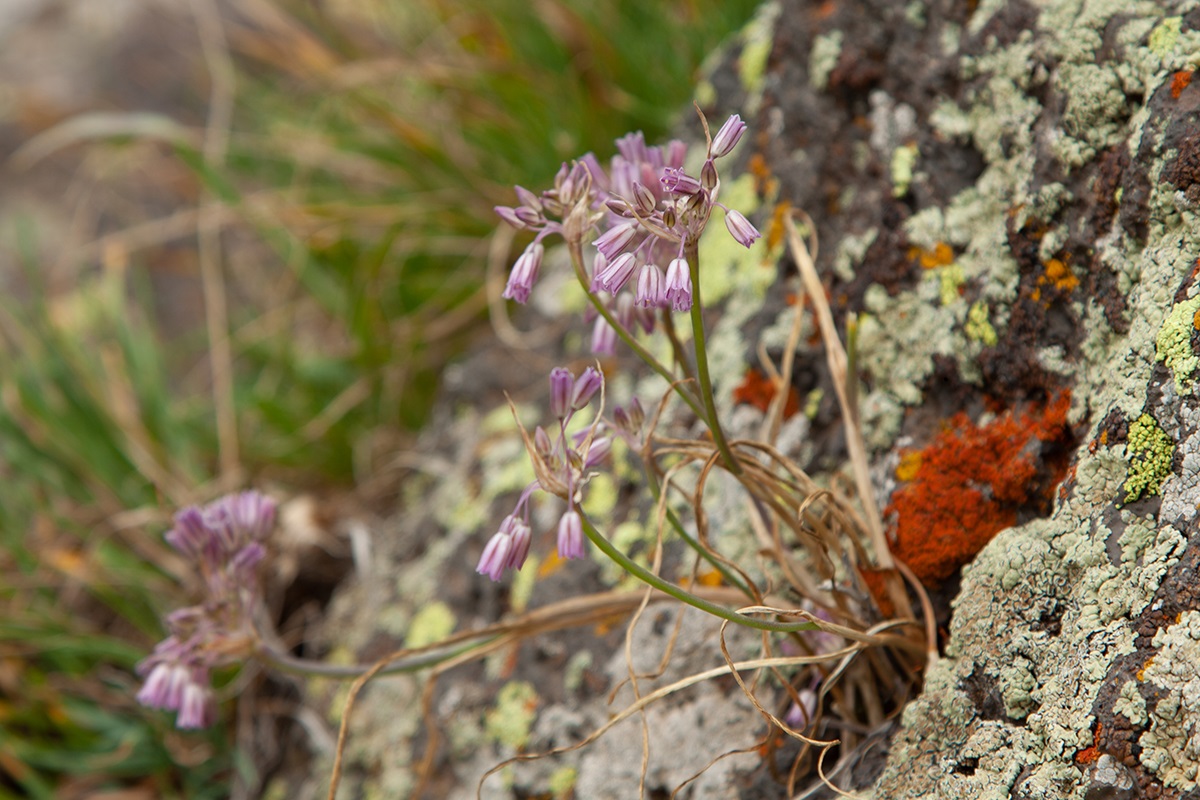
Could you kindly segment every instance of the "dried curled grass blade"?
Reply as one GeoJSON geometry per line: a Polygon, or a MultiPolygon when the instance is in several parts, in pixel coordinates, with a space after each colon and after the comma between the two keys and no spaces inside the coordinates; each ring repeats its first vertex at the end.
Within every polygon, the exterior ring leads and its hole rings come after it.
{"type": "Polygon", "coordinates": [[[865,444],[858,421],[857,409],[850,402],[848,382],[857,378],[847,373],[848,358],[838,336],[824,289],[808,250],[795,227],[792,216],[803,212],[792,210],[784,219],[790,251],[802,277],[803,283],[814,309],[825,346],[827,359],[845,425],[847,446],[850,453],[856,484],[866,516],[867,527],[880,569],[887,570],[894,568],[893,559],[885,537],[877,500],[870,477],[865,444]]]}
{"type": "Polygon", "coordinates": [[[477,798],[482,798],[482,787],[487,778],[513,763],[538,759],[573,751],[593,743],[614,727],[658,700],[710,679],[729,674],[735,670],[747,670],[763,668],[802,665],[842,655],[861,649],[855,645],[820,657],[798,656],[763,658],[736,662],[697,673],[660,688],[631,704],[579,742],[538,753],[520,754],[505,760],[490,769],[481,778],[476,791],[477,798]]]}

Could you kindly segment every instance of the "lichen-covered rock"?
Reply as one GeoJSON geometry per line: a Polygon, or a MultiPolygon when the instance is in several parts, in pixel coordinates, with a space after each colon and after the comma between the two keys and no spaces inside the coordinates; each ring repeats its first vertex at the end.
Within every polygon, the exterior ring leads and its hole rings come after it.
{"type": "MultiPolygon", "coordinates": [[[[868,442],[883,461],[901,440],[911,456],[898,459],[896,497],[910,497],[924,448],[946,445],[946,422],[963,413],[981,431],[1003,419],[1031,418],[1069,392],[1071,435],[1040,451],[1032,471],[1044,477],[1011,518],[995,514],[1002,530],[964,569],[945,658],[931,667],[924,695],[908,707],[875,796],[882,798],[1200,796],[1200,708],[1195,705],[1200,551],[1200,424],[1195,374],[1199,350],[1200,86],[1190,82],[1200,58],[1200,14],[1195,3],[1058,0],[968,3],[858,1],[833,4],[781,3],[774,17],[775,43],[761,91],[757,171],[780,183],[779,199],[808,210],[824,240],[821,259],[835,309],[858,312],[868,442]]],[[[969,478],[982,509],[996,502],[1005,485],[997,479],[969,478]]],[[[944,541],[909,531],[904,551],[922,555],[944,541]]],[[[816,344],[810,363],[822,383],[816,344]]],[[[1010,463],[1027,468],[1028,449],[1010,463]]]]}
{"type": "MultiPolygon", "coordinates": [[[[836,314],[857,313],[862,421],[881,487],[892,491],[899,550],[914,562],[938,549],[926,579],[933,588],[963,567],[944,657],[929,667],[924,693],[906,708],[885,769],[872,788],[876,798],[1200,798],[1200,397],[1200,216],[1200,80],[1200,10],[1194,0],[1017,0],[781,1],[765,4],[757,19],[724,54],[697,93],[710,118],[741,110],[755,135],[737,154],[746,174],[728,178],[729,195],[755,196],[765,240],[751,253],[715,245],[703,255],[722,313],[710,339],[719,406],[736,431],[753,431],[762,414],[760,344],[777,363],[796,307],[793,268],[780,245],[783,213],[795,206],[810,214],[822,241],[817,261],[836,314]],[[965,453],[1002,462],[960,471],[965,453]],[[970,521],[970,533],[956,540],[954,526],[970,521]]],[[[474,420],[460,421],[458,465],[491,454],[495,470],[452,472],[424,525],[452,533],[427,540],[445,562],[483,522],[490,500],[526,479],[500,467],[517,454],[502,436],[490,442],[474,420]]],[[[846,461],[837,405],[818,335],[806,322],[794,373],[790,453],[810,472],[838,469],[846,461]]],[[[447,693],[442,710],[463,718],[448,734],[450,755],[472,777],[518,745],[486,736],[490,698],[467,680],[447,693]]],[[[543,791],[550,785],[600,793],[604,765],[633,757],[626,736],[544,767],[525,766],[487,785],[543,791]]],[[[540,716],[520,731],[535,746],[557,743],[556,726],[584,735],[601,717],[560,679],[534,688],[540,716]]],[[[407,754],[388,761],[395,740],[416,741],[415,726],[380,719],[358,723],[359,762],[399,786],[410,772],[407,754]]],[[[435,594],[426,573],[405,573],[420,591],[394,592],[389,613],[410,620],[435,594]]],[[[664,707],[655,720],[706,737],[687,703],[664,707]]],[[[711,519],[714,537],[742,536],[745,526],[732,503],[711,519]]],[[[338,638],[364,650],[363,613],[355,606],[338,638]]],[[[570,649],[600,661],[605,645],[578,638],[570,649]]],[[[707,796],[731,796],[737,782],[721,771],[707,796]]],[[[680,780],[682,764],[658,764],[664,784],[680,780]]],[[[731,700],[716,718],[754,720],[731,700]]],[[[645,529],[631,519],[620,530],[636,542],[645,529]]],[[[413,701],[419,692],[398,680],[391,690],[413,701]]],[[[596,669],[573,661],[570,674],[596,676],[596,669]]],[[[471,596],[468,614],[498,598],[471,596]]],[[[512,665],[491,664],[490,686],[512,665]]]]}

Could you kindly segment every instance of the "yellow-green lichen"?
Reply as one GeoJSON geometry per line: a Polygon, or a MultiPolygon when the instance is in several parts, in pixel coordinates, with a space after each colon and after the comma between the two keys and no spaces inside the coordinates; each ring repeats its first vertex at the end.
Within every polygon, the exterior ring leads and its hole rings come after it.
{"type": "Polygon", "coordinates": [[[503,686],[497,694],[496,706],[486,713],[485,728],[489,739],[519,750],[527,743],[536,714],[538,696],[532,685],[525,681],[512,681],[503,686]]]}
{"type": "Polygon", "coordinates": [[[447,637],[455,628],[456,618],[449,606],[440,601],[433,601],[425,605],[414,614],[405,637],[405,647],[410,648],[421,647],[435,643],[447,637]]]}
{"type": "Polygon", "coordinates": [[[946,306],[960,299],[960,289],[965,282],[964,268],[956,262],[937,269],[939,284],[939,298],[941,305],[946,306]]]}
{"type": "Polygon", "coordinates": [[[824,396],[824,391],[819,387],[810,391],[806,396],[803,409],[803,413],[807,418],[811,420],[815,419],[819,410],[820,404],[824,396]]]}
{"type": "MultiPolygon", "coordinates": [[[[735,289],[751,292],[754,298],[761,300],[776,280],[775,264],[780,253],[767,251],[767,238],[759,238],[751,248],[745,248],[729,235],[718,211],[709,222],[708,229],[699,246],[703,300],[706,305],[721,301],[735,289]]],[[[760,202],[757,196],[753,175],[745,174],[734,180],[721,181],[721,202],[748,216],[759,208],[760,202]]]]}
{"type": "Polygon", "coordinates": [[[976,301],[969,309],[967,319],[964,325],[964,332],[969,339],[979,342],[987,346],[996,346],[998,339],[995,329],[989,321],[987,304],[982,301],[976,301]]]}
{"type": "Polygon", "coordinates": [[[1153,53],[1161,57],[1168,55],[1175,47],[1179,39],[1182,28],[1182,16],[1164,18],[1152,31],[1149,37],[1148,46],[1153,53]]]}
{"type": "Polygon", "coordinates": [[[574,788],[578,778],[578,771],[573,767],[566,766],[558,769],[548,778],[548,788],[555,799],[572,797],[574,788]]]}
{"type": "Polygon", "coordinates": [[[741,34],[743,43],[737,66],[738,75],[748,95],[746,112],[752,115],[761,101],[767,63],[773,44],[775,22],[780,12],[779,3],[768,3],[761,7],[750,22],[746,25],[741,34]]]}
{"type": "Polygon", "coordinates": [[[1132,502],[1142,496],[1158,494],[1162,484],[1171,473],[1175,447],[1174,443],[1150,414],[1144,413],[1130,425],[1127,444],[1127,454],[1129,458],[1128,476],[1124,485],[1126,503],[1132,502]]]}
{"type": "Polygon", "coordinates": [[[541,562],[537,555],[531,553],[522,568],[515,572],[511,585],[509,602],[513,612],[520,613],[526,610],[530,601],[537,578],[538,570],[541,562]]]}
{"type": "Polygon", "coordinates": [[[1175,305],[1160,329],[1156,338],[1156,360],[1165,363],[1172,371],[1177,389],[1182,393],[1200,362],[1192,345],[1192,337],[1195,330],[1197,316],[1200,312],[1200,294],[1175,305]]]}
{"type": "Polygon", "coordinates": [[[908,144],[897,148],[893,151],[890,166],[890,173],[893,186],[893,196],[898,198],[904,196],[909,191],[914,175],[914,169],[919,153],[916,144],[908,144]]]}

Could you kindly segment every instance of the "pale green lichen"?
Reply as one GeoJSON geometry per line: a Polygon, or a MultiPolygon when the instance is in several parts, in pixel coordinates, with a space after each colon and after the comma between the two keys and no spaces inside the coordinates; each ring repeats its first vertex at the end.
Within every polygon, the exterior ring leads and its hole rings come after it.
{"type": "Polygon", "coordinates": [[[1138,743],[1142,748],[1141,763],[1156,774],[1165,786],[1190,793],[1198,787],[1197,777],[1200,770],[1200,611],[1190,610],[1182,613],[1177,623],[1157,632],[1152,643],[1156,649],[1153,660],[1143,670],[1141,679],[1163,691],[1153,710],[1149,712],[1150,728],[1139,737],[1138,743]]]}
{"type": "Polygon", "coordinates": [[[811,85],[817,90],[824,90],[828,83],[829,76],[836,65],[842,49],[843,31],[834,31],[827,34],[817,36],[812,45],[809,58],[809,76],[811,85]]]}
{"type": "Polygon", "coordinates": [[[850,234],[842,238],[837,247],[834,257],[834,272],[840,280],[847,282],[852,281],[855,275],[855,267],[861,264],[867,252],[878,236],[878,229],[873,227],[859,235],[850,234]]]}
{"type": "Polygon", "coordinates": [[[569,659],[563,672],[563,681],[564,689],[569,692],[578,691],[583,684],[584,674],[592,665],[594,660],[591,652],[587,650],[580,650],[569,659]]]}
{"type": "Polygon", "coordinates": [[[988,318],[988,305],[982,301],[977,301],[970,306],[964,328],[964,333],[970,339],[981,343],[987,346],[995,346],[998,341],[997,333],[988,318]]]}
{"type": "Polygon", "coordinates": [[[1126,494],[1124,502],[1130,503],[1145,495],[1157,495],[1162,484],[1171,473],[1175,447],[1173,440],[1162,429],[1152,415],[1144,413],[1130,424],[1127,445],[1127,454],[1129,458],[1128,477],[1124,486],[1126,494]]]}
{"type": "Polygon", "coordinates": [[[1128,680],[1122,685],[1118,699],[1114,702],[1113,712],[1123,715],[1131,723],[1135,725],[1143,725],[1148,721],[1146,703],[1140,691],[1138,682],[1134,680],[1128,680]]]}
{"type": "Polygon", "coordinates": [[[1070,167],[1078,167],[1092,160],[1098,151],[1122,142],[1127,136],[1125,123],[1129,116],[1126,95],[1118,78],[1106,65],[1086,64],[1061,64],[1055,79],[1067,102],[1062,119],[1064,135],[1053,143],[1053,147],[1060,161],[1070,167]]]}
{"type": "Polygon", "coordinates": [[[405,640],[405,648],[417,648],[432,644],[445,638],[453,632],[457,621],[455,615],[448,605],[440,601],[433,601],[426,604],[413,615],[405,640]]]}
{"type": "Polygon", "coordinates": [[[578,778],[578,771],[575,767],[566,766],[558,769],[550,776],[547,782],[547,787],[556,800],[565,800],[573,796],[574,788],[578,778]]]}
{"type": "Polygon", "coordinates": [[[1173,373],[1177,390],[1182,393],[1191,379],[1200,361],[1192,344],[1192,338],[1197,329],[1196,324],[1197,317],[1200,313],[1200,294],[1174,305],[1158,333],[1156,340],[1156,360],[1164,363],[1173,373]]]}
{"type": "Polygon", "coordinates": [[[493,741],[517,749],[524,747],[528,741],[534,720],[537,714],[538,694],[530,683],[525,681],[513,681],[504,685],[497,694],[495,706],[486,713],[485,728],[488,737],[493,741]]]}
{"type": "Polygon", "coordinates": [[[890,166],[890,175],[893,186],[892,193],[895,198],[903,197],[909,190],[914,177],[914,169],[919,155],[919,151],[916,144],[909,144],[897,148],[893,151],[890,166]]]}

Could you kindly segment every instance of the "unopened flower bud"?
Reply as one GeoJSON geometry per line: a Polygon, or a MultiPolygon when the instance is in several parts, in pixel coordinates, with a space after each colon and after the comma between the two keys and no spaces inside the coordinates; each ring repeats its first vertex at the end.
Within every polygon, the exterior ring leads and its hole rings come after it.
{"type": "Polygon", "coordinates": [[[747,127],[745,123],[741,120],[740,116],[735,114],[726,121],[713,139],[709,149],[709,158],[717,158],[727,155],[739,142],[747,127]]]}
{"type": "Polygon", "coordinates": [[[583,466],[586,470],[598,465],[608,456],[611,451],[612,442],[611,438],[607,436],[593,439],[589,447],[583,466]]]}
{"type": "Polygon", "coordinates": [[[531,191],[517,184],[514,188],[521,206],[527,207],[535,211],[541,211],[541,201],[539,197],[531,191]]]}
{"type": "Polygon", "coordinates": [[[641,183],[635,182],[633,185],[634,198],[636,202],[637,211],[643,216],[647,216],[653,212],[657,205],[657,200],[652,192],[641,183]]]}
{"type": "Polygon", "coordinates": [[[522,230],[526,228],[526,224],[517,213],[516,209],[504,206],[495,206],[494,210],[501,219],[512,227],[518,230],[522,230]]]}
{"type": "Polygon", "coordinates": [[[603,376],[595,367],[588,366],[574,383],[570,401],[570,408],[575,411],[581,410],[587,405],[603,385],[603,376]]]}
{"type": "Polygon", "coordinates": [[[623,218],[632,219],[634,214],[629,204],[625,201],[619,198],[611,197],[605,201],[606,208],[613,213],[623,218]]]}
{"type": "Polygon", "coordinates": [[[552,415],[560,420],[565,418],[570,411],[571,403],[571,395],[574,383],[574,378],[570,371],[561,367],[556,367],[549,374],[550,390],[550,410],[552,415]]]}
{"type": "Polygon", "coordinates": [[[711,193],[719,184],[719,176],[714,162],[711,158],[705,161],[701,171],[701,178],[700,182],[705,190],[711,193]]]}
{"type": "Polygon", "coordinates": [[[534,435],[534,443],[537,454],[543,462],[549,462],[553,453],[553,446],[550,437],[541,426],[537,426],[534,435]]]}
{"type": "Polygon", "coordinates": [[[597,316],[594,323],[591,341],[591,353],[598,355],[613,356],[616,352],[617,332],[602,316],[597,316]]]}

